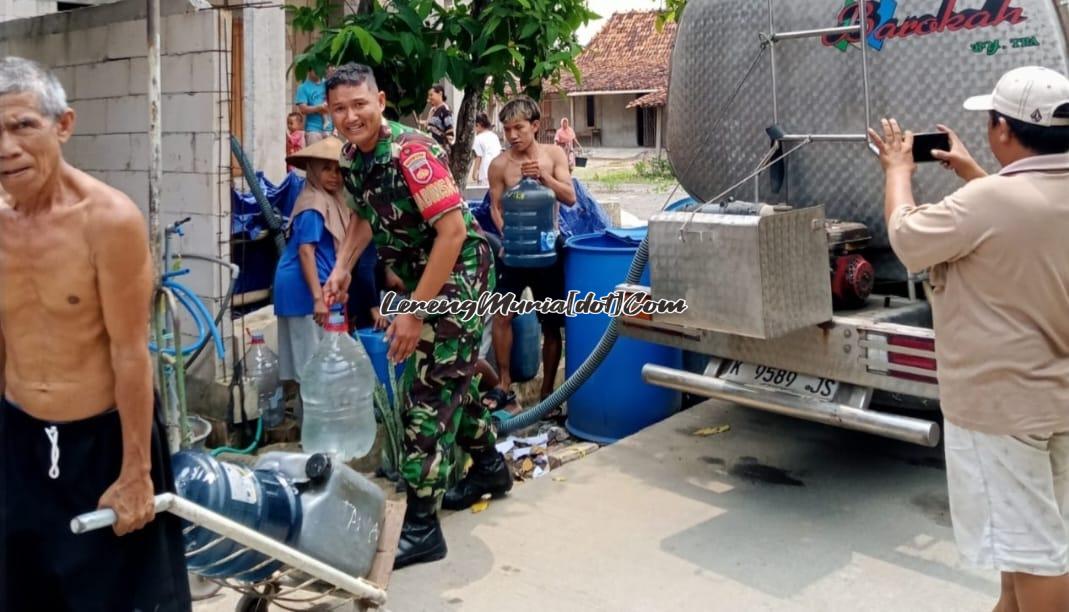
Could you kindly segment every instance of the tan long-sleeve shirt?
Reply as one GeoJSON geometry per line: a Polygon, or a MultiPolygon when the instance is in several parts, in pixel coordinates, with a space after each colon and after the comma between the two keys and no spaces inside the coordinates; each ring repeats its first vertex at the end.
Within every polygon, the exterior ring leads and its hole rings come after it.
{"type": "Polygon", "coordinates": [[[936,204],[898,207],[887,228],[892,248],[911,273],[930,268],[940,399],[945,419],[959,426],[991,434],[1019,434],[1069,431],[1069,154],[1030,157],[1005,167],[999,174],[974,180],[936,204]]]}

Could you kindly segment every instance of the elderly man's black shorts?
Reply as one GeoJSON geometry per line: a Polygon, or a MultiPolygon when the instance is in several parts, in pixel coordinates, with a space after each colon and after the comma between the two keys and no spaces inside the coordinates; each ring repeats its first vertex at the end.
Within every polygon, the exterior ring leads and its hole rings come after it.
{"type": "MultiPolygon", "coordinates": [[[[495,292],[503,294],[512,293],[518,301],[524,289],[530,287],[535,301],[547,299],[564,300],[566,296],[565,287],[563,239],[558,238],[555,248],[557,255],[555,263],[550,266],[541,268],[523,268],[507,266],[501,258],[494,260],[498,275],[495,292]]],[[[537,317],[544,328],[560,328],[564,326],[565,318],[563,314],[537,312],[537,317]]]]}
{"type": "MultiPolygon", "coordinates": [[[[122,612],[188,612],[192,607],[179,518],[163,512],[142,529],[118,538],[110,527],[76,536],[70,529],[70,521],[76,515],[96,509],[100,496],[118,477],[122,460],[122,431],[117,410],[84,420],[57,424],[39,421],[5,400],[0,403],[0,557],[0,610],[7,612],[79,611],[122,612]]],[[[174,490],[172,471],[157,412],[152,431],[151,478],[157,493],[174,490]]]]}

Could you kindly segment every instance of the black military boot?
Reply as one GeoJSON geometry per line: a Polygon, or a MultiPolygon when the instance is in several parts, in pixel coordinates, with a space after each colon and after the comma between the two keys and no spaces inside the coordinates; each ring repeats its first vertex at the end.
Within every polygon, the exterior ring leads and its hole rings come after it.
{"type": "Polygon", "coordinates": [[[490,494],[494,498],[502,497],[513,487],[513,479],[509,467],[502,454],[492,447],[486,451],[473,453],[473,464],[464,478],[446,493],[443,500],[442,507],[449,510],[460,510],[468,508],[486,494],[490,494]]]}
{"type": "Polygon", "coordinates": [[[412,489],[408,489],[406,511],[394,563],[394,570],[413,564],[436,561],[444,558],[447,553],[447,547],[437,514],[435,497],[420,498],[414,495],[412,489]]]}

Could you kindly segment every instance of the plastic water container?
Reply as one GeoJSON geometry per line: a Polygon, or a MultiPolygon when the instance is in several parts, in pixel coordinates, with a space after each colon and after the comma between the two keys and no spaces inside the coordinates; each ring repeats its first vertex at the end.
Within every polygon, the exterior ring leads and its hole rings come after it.
{"type": "Polygon", "coordinates": [[[348,334],[347,326],[340,305],[332,308],[323,338],[302,373],[301,396],[303,404],[303,417],[301,437],[302,448],[306,453],[332,453],[337,461],[344,462],[365,457],[373,446],[377,431],[373,401],[375,374],[370,360],[362,345],[348,334]]]}
{"type": "MultiPolygon", "coordinates": [[[[677,369],[682,367],[682,350],[636,340],[620,335],[598,370],[569,398],[567,429],[577,437],[605,444],[630,435],[675,413],[681,406],[680,392],[649,385],[642,380],[641,369],[647,362],[677,369]]],[[[565,286],[567,291],[578,290],[580,300],[590,291],[598,299],[611,294],[619,284],[625,281],[633,259],[648,228],[643,227],[625,230],[615,229],[600,233],[573,236],[566,241],[565,286]]],[[[609,324],[610,318],[605,314],[581,314],[565,319],[565,374],[570,377],[593,352],[609,324]]],[[[649,284],[648,266],[641,277],[641,284],[649,284]]]]}
{"type": "MultiPolygon", "coordinates": [[[[393,394],[387,377],[390,365],[387,357],[390,345],[385,341],[385,332],[372,328],[358,329],[356,334],[359,338],[371,362],[378,380],[384,386],[391,403],[393,399],[393,394]]],[[[404,371],[405,362],[394,365],[394,372],[398,386],[404,371]]]]}
{"type": "Polygon", "coordinates": [[[513,188],[505,192],[502,197],[504,228],[502,241],[504,249],[503,262],[510,267],[531,268],[551,267],[556,261],[556,242],[558,234],[555,228],[556,197],[551,190],[532,178],[526,176],[513,188]]]}
{"type": "Polygon", "coordinates": [[[282,424],[284,417],[283,390],[280,383],[278,357],[266,344],[262,332],[251,332],[251,345],[244,358],[247,394],[255,390],[258,411],[262,418],[265,427],[276,427],[282,424]]]}
{"type": "Polygon", "coordinates": [[[513,339],[510,355],[510,374],[512,381],[520,383],[530,381],[537,375],[541,360],[541,328],[535,312],[516,314],[511,323],[513,339]]]}
{"type": "Polygon", "coordinates": [[[257,469],[278,471],[297,486],[303,519],[300,532],[295,540],[297,549],[352,576],[365,577],[370,570],[378,546],[385,506],[385,495],[380,487],[346,465],[333,462],[325,455],[300,453],[270,452],[260,456],[256,464],[257,469]]]}
{"type": "MultiPolygon", "coordinates": [[[[300,531],[302,522],[301,507],[297,492],[289,482],[277,472],[253,470],[243,466],[218,461],[206,453],[194,451],[179,451],[172,459],[176,490],[178,495],[285,544],[292,544],[300,531]]],[[[186,559],[189,571],[203,576],[256,582],[269,576],[282,565],[276,561],[254,570],[259,565],[272,559],[254,551],[250,551],[225,561],[243,547],[229,538],[206,548],[218,535],[201,527],[195,527],[184,536],[187,553],[200,550],[186,559]]],[[[183,520],[183,530],[192,525],[183,520]]]]}

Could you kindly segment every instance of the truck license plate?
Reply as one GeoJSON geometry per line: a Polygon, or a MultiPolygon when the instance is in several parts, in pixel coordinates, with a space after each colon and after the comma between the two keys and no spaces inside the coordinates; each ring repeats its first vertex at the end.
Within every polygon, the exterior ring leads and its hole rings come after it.
{"type": "Polygon", "coordinates": [[[772,387],[798,394],[811,396],[827,400],[835,396],[839,386],[839,382],[829,379],[810,376],[787,370],[735,361],[728,361],[721,378],[736,383],[772,387]]]}

